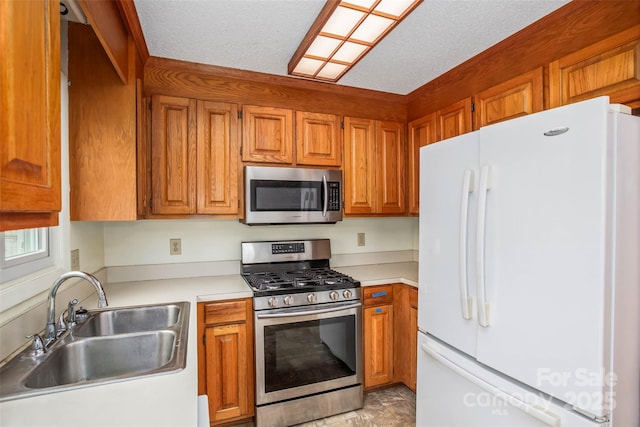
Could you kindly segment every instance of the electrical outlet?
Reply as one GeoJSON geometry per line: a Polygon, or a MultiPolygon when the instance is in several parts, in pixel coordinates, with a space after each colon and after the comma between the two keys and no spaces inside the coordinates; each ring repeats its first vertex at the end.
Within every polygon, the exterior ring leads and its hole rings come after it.
{"type": "Polygon", "coordinates": [[[181,238],[173,238],[175,239],[170,239],[170,255],[181,255],[181,238]]]}
{"type": "Polygon", "coordinates": [[[365,246],[365,233],[357,233],[357,246],[365,246]]]}
{"type": "Polygon", "coordinates": [[[71,270],[76,271],[80,270],[80,260],[79,249],[73,249],[75,250],[71,250],[70,265],[71,270]]]}

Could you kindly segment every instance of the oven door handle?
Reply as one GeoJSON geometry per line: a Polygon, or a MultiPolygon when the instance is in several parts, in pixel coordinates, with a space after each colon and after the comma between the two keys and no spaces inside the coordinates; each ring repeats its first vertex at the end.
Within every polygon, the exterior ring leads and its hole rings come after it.
{"type": "Polygon", "coordinates": [[[258,314],[257,317],[259,319],[276,318],[280,318],[295,317],[301,316],[318,314],[327,313],[345,310],[361,307],[361,303],[358,303],[336,307],[324,309],[307,311],[300,311],[283,313],[269,314],[258,314]]]}

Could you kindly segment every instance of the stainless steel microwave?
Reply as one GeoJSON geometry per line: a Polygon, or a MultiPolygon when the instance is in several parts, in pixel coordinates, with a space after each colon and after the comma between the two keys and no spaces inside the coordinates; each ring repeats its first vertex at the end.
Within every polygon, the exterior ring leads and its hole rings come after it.
{"type": "Polygon", "coordinates": [[[244,170],[245,184],[245,218],[241,221],[249,225],[260,224],[328,223],[334,223],[342,220],[342,172],[338,170],[329,170],[300,168],[278,167],[246,166],[244,170]]]}

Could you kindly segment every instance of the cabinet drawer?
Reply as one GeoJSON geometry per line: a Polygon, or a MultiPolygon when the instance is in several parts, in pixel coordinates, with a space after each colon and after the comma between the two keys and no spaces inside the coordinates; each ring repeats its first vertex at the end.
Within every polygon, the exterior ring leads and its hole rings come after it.
{"type": "Polygon", "coordinates": [[[364,305],[367,306],[381,304],[387,304],[393,302],[393,285],[382,285],[384,286],[363,287],[364,305]]]}
{"type": "Polygon", "coordinates": [[[235,301],[229,301],[207,304],[205,306],[204,320],[207,325],[242,321],[246,321],[248,307],[247,306],[250,302],[250,300],[239,300],[235,301]]]}

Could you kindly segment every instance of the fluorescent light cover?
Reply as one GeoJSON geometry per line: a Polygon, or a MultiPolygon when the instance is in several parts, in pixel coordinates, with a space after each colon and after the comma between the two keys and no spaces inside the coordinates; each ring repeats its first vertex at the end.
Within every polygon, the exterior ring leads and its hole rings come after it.
{"type": "Polygon", "coordinates": [[[354,62],[368,47],[368,46],[361,44],[350,42],[345,42],[341,48],[337,51],[333,57],[334,60],[344,62],[354,62]]]}
{"type": "Polygon", "coordinates": [[[327,63],[317,75],[318,78],[334,79],[338,77],[347,67],[347,65],[338,64],[334,63],[327,63]]]}
{"type": "Polygon", "coordinates": [[[350,4],[356,6],[363,7],[361,8],[369,9],[375,4],[376,0],[346,0],[341,3],[343,3],[350,4]]]}
{"type": "Polygon", "coordinates": [[[357,23],[361,20],[365,13],[360,11],[338,6],[333,14],[329,19],[320,32],[345,37],[351,32],[357,23]]]}
{"type": "Polygon", "coordinates": [[[305,55],[320,57],[325,58],[329,58],[341,42],[341,40],[333,38],[322,36],[318,36],[311,45],[307,51],[305,55]]]}
{"type": "Polygon", "coordinates": [[[337,81],[352,67],[379,41],[401,21],[405,18],[409,11],[414,9],[424,0],[327,0],[326,4],[307,33],[289,62],[287,68],[288,74],[327,81],[337,81]]]}
{"type": "Polygon", "coordinates": [[[378,12],[394,16],[399,17],[410,7],[414,4],[414,0],[381,0],[374,10],[378,12]]]}
{"type": "Polygon", "coordinates": [[[369,15],[363,22],[354,32],[350,38],[353,39],[371,43],[378,39],[385,31],[389,27],[395,22],[393,20],[373,15],[369,15]]]}
{"type": "Polygon", "coordinates": [[[322,66],[324,62],[319,60],[307,58],[302,58],[294,70],[294,73],[312,76],[316,73],[318,69],[322,66]]]}

